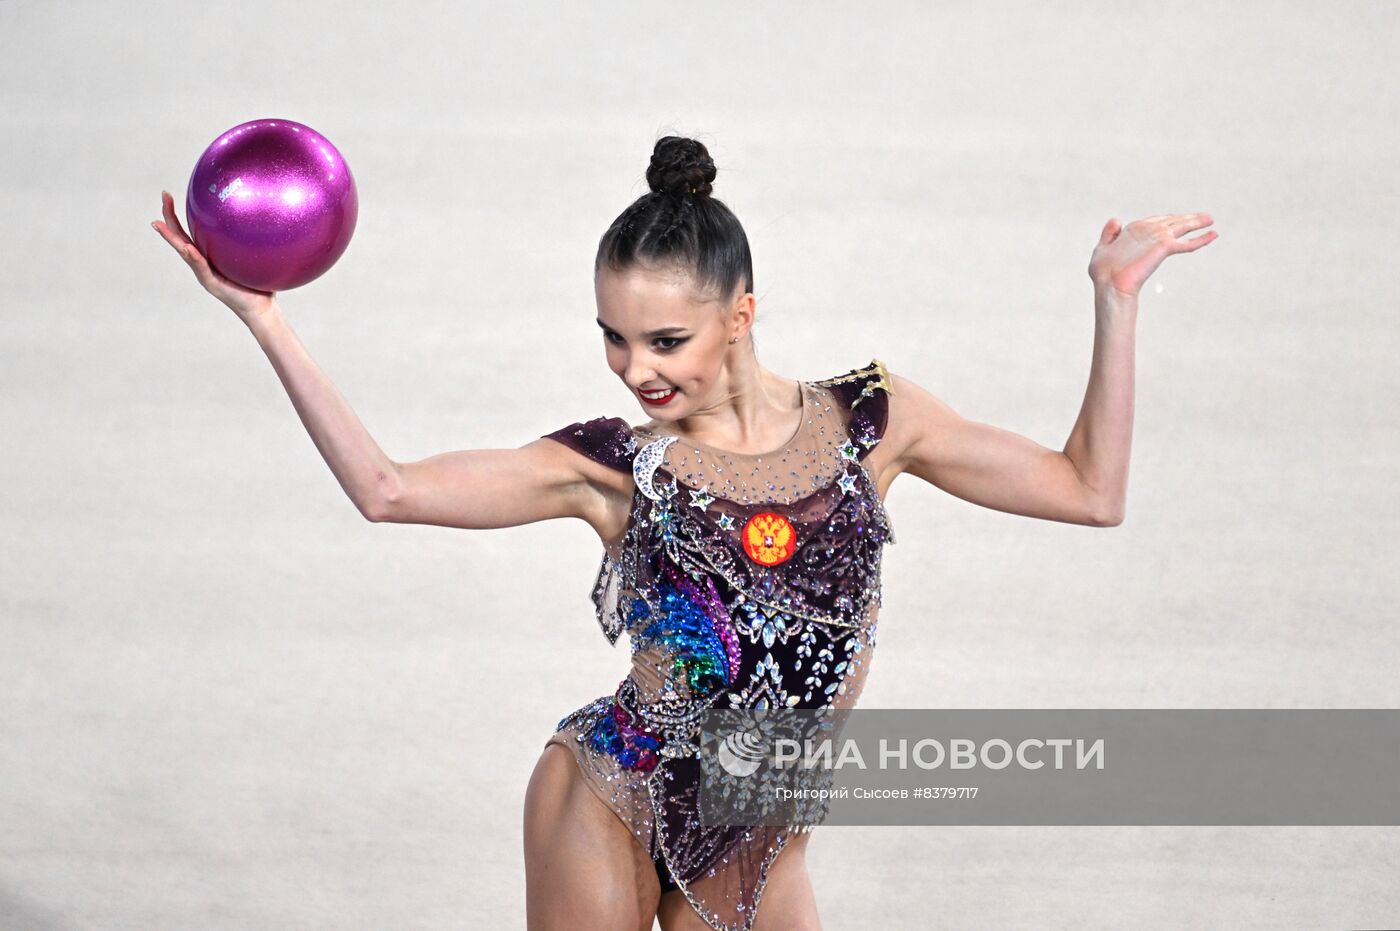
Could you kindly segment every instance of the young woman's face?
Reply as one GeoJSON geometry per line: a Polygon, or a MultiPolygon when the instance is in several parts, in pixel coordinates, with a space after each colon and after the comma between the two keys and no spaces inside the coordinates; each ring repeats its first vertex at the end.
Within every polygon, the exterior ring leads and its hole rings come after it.
{"type": "Polygon", "coordinates": [[[640,269],[616,272],[601,268],[594,283],[599,318],[609,368],[627,385],[642,407],[655,420],[676,420],[704,406],[722,371],[730,339],[746,327],[716,302],[697,303],[692,282],[686,274],[640,269]]]}

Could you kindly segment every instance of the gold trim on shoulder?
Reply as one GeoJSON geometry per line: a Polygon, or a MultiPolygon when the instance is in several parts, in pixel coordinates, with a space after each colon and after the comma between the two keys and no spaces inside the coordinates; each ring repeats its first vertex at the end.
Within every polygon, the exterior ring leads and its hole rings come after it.
{"type": "Polygon", "coordinates": [[[849,373],[813,383],[818,385],[829,386],[855,381],[867,381],[865,387],[852,405],[858,404],[860,400],[869,395],[878,388],[892,395],[894,391],[891,378],[884,363],[876,357],[866,366],[859,369],[853,369],[849,373]]]}

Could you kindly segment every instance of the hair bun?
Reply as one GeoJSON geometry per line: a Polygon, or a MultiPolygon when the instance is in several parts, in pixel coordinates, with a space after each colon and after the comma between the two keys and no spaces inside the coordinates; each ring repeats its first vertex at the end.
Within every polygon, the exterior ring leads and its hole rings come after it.
{"type": "Polygon", "coordinates": [[[711,182],[716,178],[716,168],[704,145],[697,140],[675,136],[666,136],[656,142],[646,176],[652,192],[679,195],[693,194],[698,197],[708,197],[713,189],[711,182]]]}

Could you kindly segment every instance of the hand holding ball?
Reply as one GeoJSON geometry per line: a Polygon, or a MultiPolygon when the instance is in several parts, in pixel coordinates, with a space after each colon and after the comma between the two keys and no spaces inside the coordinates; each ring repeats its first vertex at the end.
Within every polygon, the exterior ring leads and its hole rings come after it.
{"type": "Polygon", "coordinates": [[[282,119],[262,119],[241,124],[220,135],[202,154],[190,177],[185,210],[191,238],[212,269],[236,284],[259,291],[276,292],[303,286],[328,271],[346,250],[355,229],[359,202],[353,176],[339,151],[318,132],[302,124],[282,119]]]}

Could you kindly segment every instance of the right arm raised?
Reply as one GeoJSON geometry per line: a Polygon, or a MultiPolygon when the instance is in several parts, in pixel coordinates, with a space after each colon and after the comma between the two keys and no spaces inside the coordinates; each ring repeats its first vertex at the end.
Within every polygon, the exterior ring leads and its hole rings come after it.
{"type": "Polygon", "coordinates": [[[509,527],[558,517],[578,517],[598,528],[608,519],[605,469],[558,442],[543,437],[517,449],[478,449],[443,453],[418,462],[400,463],[388,458],[323,372],[315,365],[275,304],[271,312],[251,322],[249,327],[266,352],[315,445],[358,510],[369,521],[428,524],[468,529],[509,527]]]}
{"type": "Polygon", "coordinates": [[[489,449],[444,453],[419,462],[400,464],[386,456],[343,397],[310,356],[285,319],[273,293],[247,289],[215,272],[179,222],[170,193],[162,191],[163,220],[151,225],[185,260],[203,287],[231,309],[246,324],[269,359],[312,440],[345,492],[363,516],[372,521],[433,524],[471,529],[506,527],[557,517],[581,517],[604,535],[614,532],[619,513],[625,514],[629,491],[613,471],[554,441],[543,437],[519,449],[489,449]]]}

